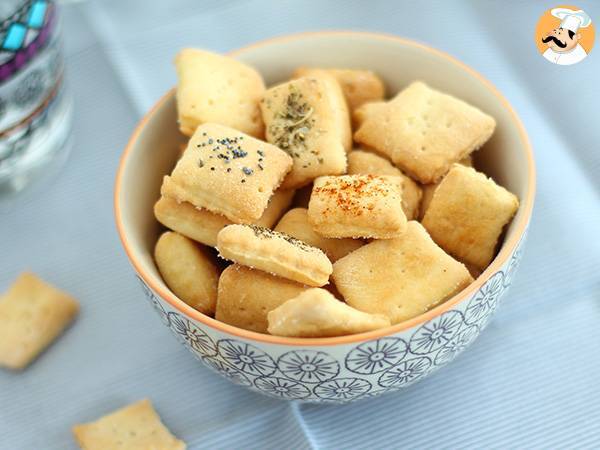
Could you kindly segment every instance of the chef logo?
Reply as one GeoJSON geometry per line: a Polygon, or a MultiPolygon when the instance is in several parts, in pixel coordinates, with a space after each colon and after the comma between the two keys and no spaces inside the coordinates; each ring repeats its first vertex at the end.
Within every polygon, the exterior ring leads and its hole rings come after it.
{"type": "Polygon", "coordinates": [[[555,64],[562,65],[571,65],[584,60],[593,48],[595,31],[590,17],[586,12],[574,6],[565,5],[547,10],[540,19],[537,26],[535,39],[538,49],[544,58],[555,64]]]}

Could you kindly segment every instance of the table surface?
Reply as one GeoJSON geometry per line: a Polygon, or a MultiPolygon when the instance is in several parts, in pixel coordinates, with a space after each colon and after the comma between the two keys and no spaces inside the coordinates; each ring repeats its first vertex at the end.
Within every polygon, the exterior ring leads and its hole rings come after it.
{"type": "MultiPolygon", "coordinates": [[[[216,448],[367,448],[599,447],[600,391],[598,387],[600,328],[600,156],[599,89],[600,48],[577,66],[554,66],[536,54],[533,37],[536,21],[550,2],[433,2],[245,0],[148,2],[144,0],[108,0],[70,3],[63,8],[64,35],[70,83],[75,99],[74,149],[65,167],[54,181],[0,214],[0,289],[5,289],[21,270],[30,269],[76,296],[83,306],[76,324],[26,371],[18,375],[0,370],[0,449],[75,449],[70,430],[73,424],[91,420],[139,398],[150,397],[169,428],[193,449],[216,448]],[[182,46],[197,46],[224,52],[264,38],[294,32],[321,29],[354,29],[389,32],[422,41],[455,55],[490,79],[512,102],[526,126],[535,149],[538,174],[537,203],[522,264],[514,284],[493,321],[476,343],[450,366],[404,392],[341,407],[291,404],[267,398],[234,386],[201,366],[180,346],[147,305],[118,240],[112,213],[113,182],[119,156],[137,120],[165,90],[175,83],[171,58],[182,46]]],[[[582,1],[577,5],[600,21],[600,4],[582,1]]]]}

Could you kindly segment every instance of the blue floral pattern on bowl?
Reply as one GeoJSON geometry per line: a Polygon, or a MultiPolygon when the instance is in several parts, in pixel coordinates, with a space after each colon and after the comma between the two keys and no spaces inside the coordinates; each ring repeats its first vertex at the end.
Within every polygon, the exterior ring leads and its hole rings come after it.
{"type": "Polygon", "coordinates": [[[425,322],[392,335],[364,342],[331,346],[315,346],[297,347],[246,340],[213,328],[182,314],[140,281],[150,304],[178,339],[198,359],[211,369],[234,383],[274,398],[319,403],[345,403],[368,398],[403,389],[421,380],[452,361],[472,343],[489,322],[506,290],[510,285],[521,255],[522,240],[504,266],[490,277],[477,292],[441,314],[425,322]]]}

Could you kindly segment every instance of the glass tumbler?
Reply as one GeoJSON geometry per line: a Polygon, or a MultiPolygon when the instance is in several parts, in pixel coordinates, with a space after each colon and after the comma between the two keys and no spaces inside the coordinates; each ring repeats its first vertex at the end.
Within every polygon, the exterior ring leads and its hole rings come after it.
{"type": "Polygon", "coordinates": [[[56,5],[53,0],[0,0],[0,200],[21,191],[37,179],[43,178],[65,160],[69,150],[68,142],[71,128],[72,105],[64,85],[64,67],[59,36],[60,30],[56,5]]]}

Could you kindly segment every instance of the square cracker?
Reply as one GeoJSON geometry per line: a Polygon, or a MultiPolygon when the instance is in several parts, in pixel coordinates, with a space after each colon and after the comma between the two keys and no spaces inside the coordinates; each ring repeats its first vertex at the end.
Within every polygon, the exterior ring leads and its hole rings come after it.
{"type": "Polygon", "coordinates": [[[402,207],[407,219],[410,220],[415,219],[418,213],[421,197],[421,189],[417,183],[403,173],[390,162],[386,159],[373,153],[356,149],[352,151],[348,155],[348,175],[358,174],[385,175],[397,176],[401,178],[402,192],[402,207]]]}
{"type": "Polygon", "coordinates": [[[395,239],[374,241],[364,246],[335,263],[332,277],[337,288],[350,306],[362,311],[386,315],[395,324],[416,317],[462,290],[473,281],[466,267],[454,259],[437,246],[418,222],[410,221],[404,234],[395,239]]]}
{"type": "Polygon", "coordinates": [[[4,366],[14,370],[23,369],[57,338],[78,313],[79,305],[74,298],[50,285],[31,273],[22,273],[8,291],[0,297],[0,366],[4,366]]]}
{"type": "Polygon", "coordinates": [[[338,300],[328,290],[317,288],[312,288],[285,302],[280,306],[268,313],[268,330],[270,334],[281,336],[296,337],[306,337],[311,338],[340,336],[370,331],[389,326],[391,321],[386,317],[378,314],[371,314],[359,311],[338,300]]]}
{"type": "Polygon", "coordinates": [[[422,82],[414,82],[384,106],[368,116],[354,135],[355,140],[390,157],[397,166],[412,177],[425,184],[436,183],[447,173],[451,166],[484,144],[491,136],[495,127],[495,119],[474,107],[451,96],[432,89],[422,82]]]}
{"type": "MultiPolygon", "coordinates": [[[[366,119],[373,114],[385,109],[387,102],[385,101],[372,101],[364,104],[352,111],[352,123],[355,128],[359,128],[366,119]]],[[[391,153],[389,157],[391,160],[391,153]]]]}
{"type": "Polygon", "coordinates": [[[179,52],[175,59],[178,82],[176,94],[178,117],[181,132],[190,137],[199,125],[205,123],[217,123],[228,126],[255,137],[263,138],[264,128],[259,103],[265,91],[265,86],[261,76],[255,69],[232,58],[197,49],[184,49],[179,52]]]}
{"type": "Polygon", "coordinates": [[[345,173],[346,167],[346,151],[351,147],[351,135],[348,111],[340,87],[332,77],[319,76],[310,78],[304,77],[287,82],[269,89],[261,103],[262,114],[266,127],[266,139],[293,157],[293,167],[282,185],[283,188],[297,188],[308,184],[315,178],[322,175],[332,175],[345,173]]]}
{"type": "Polygon", "coordinates": [[[303,284],[261,271],[236,264],[232,264],[223,271],[219,280],[217,308],[215,318],[220,321],[240,328],[266,334],[268,326],[267,313],[309,288],[303,284]]]}
{"type": "Polygon", "coordinates": [[[355,238],[369,238],[386,239],[396,237],[402,233],[406,226],[406,217],[402,209],[402,196],[401,181],[399,177],[389,176],[357,175],[347,175],[335,177],[320,177],[315,181],[308,209],[308,220],[316,232],[325,237],[338,238],[350,237],[355,238]]]}
{"type": "Polygon", "coordinates": [[[436,189],[422,222],[434,240],[444,249],[455,257],[480,269],[484,269],[491,261],[495,253],[499,238],[504,228],[510,221],[518,209],[519,202],[516,196],[497,184],[484,174],[473,169],[456,163],[436,189]]]}
{"type": "Polygon", "coordinates": [[[323,71],[333,76],[341,86],[343,92],[349,108],[351,112],[365,103],[382,100],[385,94],[385,88],[383,82],[376,74],[369,70],[353,69],[324,69],[305,67],[300,67],[294,71],[293,77],[311,76],[316,75],[323,71]]]}
{"type": "Polygon", "coordinates": [[[246,266],[255,268],[299,282],[312,286],[322,286],[327,284],[332,268],[331,263],[327,257],[320,249],[311,246],[288,235],[253,225],[231,225],[224,228],[218,235],[218,248],[220,256],[246,266]]]}
{"type": "MultiPolygon", "coordinates": [[[[171,198],[161,196],[153,208],[156,219],[165,226],[191,239],[209,246],[216,247],[217,243],[217,235],[220,230],[233,223],[223,215],[213,213],[205,209],[197,208],[187,202],[179,202],[171,198]]],[[[268,205],[260,219],[253,223],[257,225],[271,228],[279,219],[290,204],[294,195],[294,190],[277,190],[270,199],[268,205]]]]}
{"type": "Polygon", "coordinates": [[[321,249],[333,263],[334,262],[360,247],[365,243],[360,239],[341,238],[336,239],[323,237],[314,231],[308,220],[308,212],[306,208],[294,208],[286,213],[281,219],[274,230],[280,232],[284,233],[310,245],[321,249]]]}
{"type": "Polygon", "coordinates": [[[250,223],[259,219],[265,211],[271,196],[292,166],[292,159],[284,152],[274,146],[256,139],[230,128],[215,124],[205,124],[198,127],[181,159],[177,163],[171,175],[164,178],[161,190],[162,195],[173,198],[181,202],[186,201],[196,206],[224,216],[236,223],[250,223]]]}
{"type": "Polygon", "coordinates": [[[172,435],[162,422],[149,400],[144,399],[116,411],[90,423],[75,425],[72,430],[75,438],[80,447],[85,450],[186,450],[186,444],[172,435]]]}

